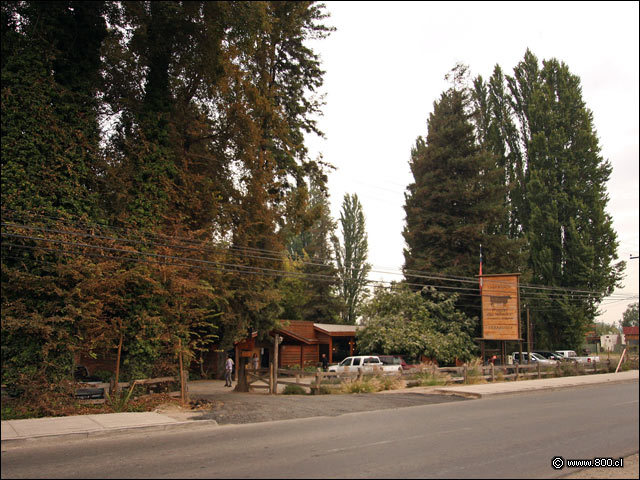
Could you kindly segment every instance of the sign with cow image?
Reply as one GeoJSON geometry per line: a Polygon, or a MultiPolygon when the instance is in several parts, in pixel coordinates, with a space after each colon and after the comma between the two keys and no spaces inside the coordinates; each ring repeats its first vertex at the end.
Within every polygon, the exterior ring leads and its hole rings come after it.
{"type": "Polygon", "coordinates": [[[482,338],[486,340],[520,340],[519,281],[519,274],[507,274],[503,275],[482,275],[482,338]]]}

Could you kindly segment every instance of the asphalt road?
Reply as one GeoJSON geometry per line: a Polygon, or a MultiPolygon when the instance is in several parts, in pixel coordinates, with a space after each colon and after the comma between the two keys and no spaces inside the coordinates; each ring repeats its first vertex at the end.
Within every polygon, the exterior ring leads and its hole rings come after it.
{"type": "Polygon", "coordinates": [[[158,432],[13,449],[2,452],[2,478],[324,478],[553,478],[571,473],[573,469],[554,470],[551,465],[552,457],[561,456],[566,460],[600,457],[624,457],[638,452],[638,382],[602,385],[467,401],[353,413],[335,417],[322,417],[194,429],[190,431],[158,432]]]}

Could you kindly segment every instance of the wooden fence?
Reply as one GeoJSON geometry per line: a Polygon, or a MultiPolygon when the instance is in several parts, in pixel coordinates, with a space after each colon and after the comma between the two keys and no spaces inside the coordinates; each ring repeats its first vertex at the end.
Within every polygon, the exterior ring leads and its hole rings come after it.
{"type": "MultiPolygon", "coordinates": [[[[612,371],[610,360],[602,362],[593,362],[585,364],[575,363],[565,363],[554,366],[542,366],[537,362],[532,364],[494,365],[475,366],[466,364],[458,367],[419,367],[402,371],[401,373],[385,372],[388,376],[399,376],[404,379],[408,379],[422,372],[431,373],[435,375],[449,374],[448,381],[452,383],[472,383],[480,379],[490,382],[498,380],[514,380],[562,376],[565,369],[569,368],[574,369],[576,374],[592,374],[612,371]]],[[[291,369],[280,369],[274,370],[272,366],[268,369],[247,369],[247,374],[249,389],[267,389],[270,394],[278,392],[272,385],[297,385],[314,393],[318,393],[324,380],[330,379],[343,380],[359,380],[372,373],[366,373],[361,370],[356,372],[342,373],[317,371],[313,372],[291,369]],[[264,384],[257,384],[260,380],[264,384]]],[[[381,374],[384,372],[373,372],[381,374]]]]}
{"type": "Polygon", "coordinates": [[[128,388],[132,391],[135,386],[145,386],[147,390],[148,394],[154,393],[163,384],[180,383],[180,390],[167,392],[168,395],[174,397],[182,397],[183,404],[187,399],[186,378],[182,383],[179,376],[169,376],[147,379],[140,379],[133,382],[118,382],[117,387],[111,383],[90,383],[76,382],[80,388],[88,388],[92,389],[103,390],[102,398],[81,400],[80,403],[86,403],[97,404],[104,403],[108,397],[109,393],[117,390],[122,391],[128,388]]]}

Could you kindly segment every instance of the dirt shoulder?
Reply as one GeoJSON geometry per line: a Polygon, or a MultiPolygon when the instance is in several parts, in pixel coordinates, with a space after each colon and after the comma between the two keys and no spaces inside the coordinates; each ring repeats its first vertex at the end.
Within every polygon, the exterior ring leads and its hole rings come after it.
{"type": "Polygon", "coordinates": [[[427,395],[421,393],[365,394],[337,394],[312,396],[308,395],[267,395],[259,393],[248,393],[226,392],[224,393],[191,393],[190,398],[202,409],[193,411],[189,418],[196,420],[216,420],[220,425],[231,424],[241,424],[321,416],[338,416],[342,414],[459,401],[465,401],[462,397],[443,395],[427,395]]]}

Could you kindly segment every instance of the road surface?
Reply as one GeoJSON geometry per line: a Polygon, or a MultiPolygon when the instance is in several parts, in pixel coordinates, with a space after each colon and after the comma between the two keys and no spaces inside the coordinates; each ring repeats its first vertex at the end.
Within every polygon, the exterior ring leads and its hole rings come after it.
{"type": "Polygon", "coordinates": [[[565,459],[590,459],[596,457],[624,457],[638,452],[638,382],[501,396],[486,399],[355,413],[334,417],[320,417],[240,425],[230,425],[184,431],[158,432],[63,443],[52,446],[16,447],[2,452],[2,478],[336,478],[553,478],[571,473],[573,469],[554,470],[550,462],[559,455],[565,459]]]}

